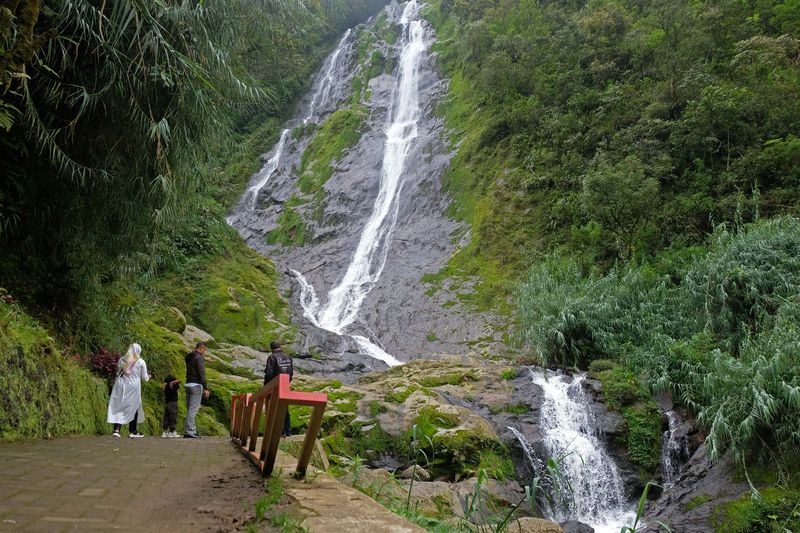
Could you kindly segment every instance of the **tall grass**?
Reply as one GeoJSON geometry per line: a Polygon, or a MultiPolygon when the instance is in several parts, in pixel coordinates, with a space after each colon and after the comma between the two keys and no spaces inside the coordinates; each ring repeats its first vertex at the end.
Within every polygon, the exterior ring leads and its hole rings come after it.
{"type": "Polygon", "coordinates": [[[602,275],[585,273],[570,259],[555,257],[533,267],[519,290],[520,338],[543,365],[584,368],[593,358],[619,359],[641,373],[655,390],[671,390],[678,401],[693,410],[708,434],[706,443],[712,460],[731,450],[741,465],[752,459],[774,462],[784,470],[799,459],[800,439],[800,222],[793,217],[758,222],[735,230],[718,228],[703,254],[696,250],[665,254],[644,265],[631,265],[602,275]]]}

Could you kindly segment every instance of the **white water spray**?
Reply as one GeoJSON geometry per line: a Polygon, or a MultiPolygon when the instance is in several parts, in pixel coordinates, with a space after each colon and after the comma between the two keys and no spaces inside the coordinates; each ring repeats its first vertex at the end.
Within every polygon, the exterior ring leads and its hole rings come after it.
{"type": "Polygon", "coordinates": [[[246,192],[247,204],[251,210],[255,208],[257,198],[260,192],[267,183],[279,165],[290,130],[288,127],[282,131],[279,142],[276,146],[273,156],[268,161],[259,173],[259,177],[258,182],[249,187],[246,192]]]}
{"type": "Polygon", "coordinates": [[[598,533],[618,533],[622,526],[631,524],[634,514],[624,495],[622,479],[613,460],[605,450],[603,444],[598,437],[598,430],[582,385],[585,375],[579,374],[570,379],[560,374],[545,375],[541,372],[532,373],[533,382],[542,387],[544,394],[540,422],[544,443],[551,457],[560,459],[560,471],[563,478],[572,488],[572,494],[567,495],[549,509],[550,518],[555,521],[576,520],[589,524],[598,533]]]}
{"type": "MultiPolygon", "coordinates": [[[[404,168],[411,145],[418,134],[417,125],[420,117],[419,98],[419,68],[426,48],[424,28],[418,17],[419,6],[416,0],[411,0],[406,5],[400,21],[403,28],[402,49],[393,99],[393,108],[387,129],[379,191],[374,204],[372,213],[365,226],[351,261],[340,283],[330,291],[326,303],[321,309],[315,293],[311,297],[306,292],[313,289],[302,277],[296,274],[301,290],[304,314],[318,327],[340,335],[345,334],[346,328],[354,322],[365,297],[379,279],[384,268],[393,231],[397,220],[399,197],[404,181],[404,168]]],[[[392,366],[401,362],[363,336],[352,336],[362,351],[369,356],[383,361],[392,366]]]]}

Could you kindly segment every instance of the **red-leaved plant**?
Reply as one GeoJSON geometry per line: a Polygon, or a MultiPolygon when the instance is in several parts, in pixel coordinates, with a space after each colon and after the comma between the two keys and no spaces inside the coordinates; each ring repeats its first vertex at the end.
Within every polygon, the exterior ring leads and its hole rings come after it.
{"type": "Polygon", "coordinates": [[[117,363],[121,355],[119,352],[111,352],[102,346],[97,352],[91,352],[89,355],[89,364],[92,371],[93,371],[110,382],[113,380],[116,375],[116,369],[117,363]]]}

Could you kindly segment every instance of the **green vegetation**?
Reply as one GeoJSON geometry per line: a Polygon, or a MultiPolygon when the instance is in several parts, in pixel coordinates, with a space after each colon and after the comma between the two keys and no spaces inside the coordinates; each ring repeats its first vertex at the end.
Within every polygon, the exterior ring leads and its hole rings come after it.
{"type": "Polygon", "coordinates": [[[714,499],[709,495],[705,494],[701,494],[690,499],[683,507],[686,512],[690,511],[714,499]]]}
{"type": "MultiPolygon", "coordinates": [[[[0,388],[3,392],[0,398],[0,439],[5,439],[53,437],[73,434],[102,433],[107,431],[106,410],[108,391],[104,382],[91,374],[58,346],[41,324],[26,314],[19,305],[6,302],[0,298],[0,388]]],[[[5,294],[0,288],[0,296],[5,294]]]]}
{"type": "Polygon", "coordinates": [[[500,376],[502,380],[511,380],[516,378],[517,376],[517,369],[515,368],[508,368],[501,371],[500,376]]]}
{"type": "Polygon", "coordinates": [[[797,531],[800,527],[800,491],[780,488],[769,488],[761,491],[758,497],[754,498],[748,497],[725,504],[716,508],[712,518],[716,531],[720,532],[743,533],[757,531],[781,533],[787,531],[797,531]]]}
{"type": "Polygon", "coordinates": [[[382,403],[376,400],[371,400],[368,405],[369,411],[370,416],[374,418],[380,414],[388,410],[386,406],[382,403]]]}
{"type": "Polygon", "coordinates": [[[320,193],[322,187],[333,174],[333,163],[343,155],[346,150],[356,144],[360,138],[362,125],[367,115],[366,110],[360,107],[338,109],[333,113],[319,126],[313,139],[303,154],[299,173],[300,177],[298,184],[300,191],[308,195],[314,195],[320,193]]]}
{"type": "Polygon", "coordinates": [[[388,391],[385,395],[385,399],[387,402],[398,403],[404,403],[413,392],[419,391],[428,396],[432,396],[432,393],[429,388],[419,386],[415,384],[408,385],[401,385],[392,390],[388,391]]]}
{"type": "MultiPolygon", "coordinates": [[[[572,261],[555,257],[532,268],[520,291],[520,316],[526,326],[522,332],[542,363],[585,367],[587,360],[614,358],[634,371],[613,367],[606,361],[592,363],[595,374],[614,379],[604,387],[610,405],[620,408],[644,397],[637,376],[642,375],[655,390],[671,389],[676,399],[695,412],[708,434],[706,443],[713,460],[730,450],[740,464],[761,461],[786,469],[797,460],[800,447],[796,425],[800,417],[800,377],[796,346],[800,313],[800,220],[780,217],[729,230],[720,226],[707,249],[669,250],[640,265],[629,265],[603,275],[583,272],[572,261]]],[[[644,412],[634,417],[642,424],[644,412]]]]}
{"type": "Polygon", "coordinates": [[[301,246],[305,243],[307,230],[305,222],[299,214],[290,207],[287,206],[277,218],[278,228],[268,233],[267,238],[267,242],[273,245],[278,244],[284,246],[301,246]]]}

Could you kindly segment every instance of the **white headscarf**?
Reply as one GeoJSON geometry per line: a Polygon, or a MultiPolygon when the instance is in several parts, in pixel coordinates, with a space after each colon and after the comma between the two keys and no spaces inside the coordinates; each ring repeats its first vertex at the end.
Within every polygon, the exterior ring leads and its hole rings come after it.
{"type": "Polygon", "coordinates": [[[131,344],[126,352],[126,357],[133,357],[137,359],[141,358],[141,350],[142,352],[141,346],[137,343],[131,344]]]}
{"type": "Polygon", "coordinates": [[[137,360],[141,358],[141,346],[137,343],[132,343],[126,351],[125,355],[120,358],[118,362],[118,371],[121,372],[126,370],[132,359],[137,360]]]}

